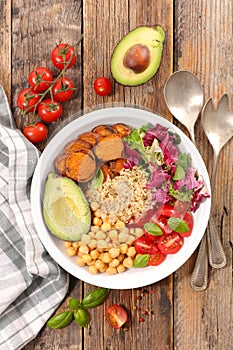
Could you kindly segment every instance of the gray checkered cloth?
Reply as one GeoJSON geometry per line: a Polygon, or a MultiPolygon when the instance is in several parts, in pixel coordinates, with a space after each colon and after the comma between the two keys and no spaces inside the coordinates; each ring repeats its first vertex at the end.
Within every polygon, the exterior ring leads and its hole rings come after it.
{"type": "Polygon", "coordinates": [[[4,91],[0,86],[0,350],[20,349],[35,337],[66,295],[69,281],[68,276],[48,255],[40,241],[34,227],[31,212],[29,199],[30,181],[39,157],[39,152],[22,134],[19,130],[14,128],[14,123],[4,91]]]}

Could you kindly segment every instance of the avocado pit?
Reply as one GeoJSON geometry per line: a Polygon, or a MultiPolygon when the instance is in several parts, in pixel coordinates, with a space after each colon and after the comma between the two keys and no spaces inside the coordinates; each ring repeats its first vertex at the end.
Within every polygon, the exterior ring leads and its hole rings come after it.
{"type": "Polygon", "coordinates": [[[127,68],[130,69],[135,73],[141,73],[145,71],[149,65],[150,63],[150,52],[149,48],[145,45],[140,44],[136,44],[132,46],[126,51],[123,61],[123,65],[127,68]]]}

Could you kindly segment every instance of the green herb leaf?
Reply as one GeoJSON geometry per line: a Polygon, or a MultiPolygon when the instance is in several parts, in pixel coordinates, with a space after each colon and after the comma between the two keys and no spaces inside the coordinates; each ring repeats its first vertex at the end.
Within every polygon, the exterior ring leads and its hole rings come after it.
{"type": "Polygon", "coordinates": [[[161,236],[163,233],[162,229],[156,224],[151,222],[147,222],[149,223],[144,224],[144,229],[149,233],[152,235],[157,236],[161,236]]]}
{"type": "Polygon", "coordinates": [[[69,308],[72,310],[78,309],[80,306],[80,301],[76,299],[71,297],[70,299],[69,297],[69,308]]]}
{"type": "Polygon", "coordinates": [[[93,308],[94,307],[101,304],[105,301],[108,296],[110,292],[110,289],[103,288],[99,288],[87,294],[83,299],[81,303],[82,307],[85,309],[93,308]]]}
{"type": "Polygon", "coordinates": [[[90,315],[89,315],[88,311],[82,308],[80,308],[74,311],[74,317],[77,324],[82,327],[87,327],[89,323],[90,319],[90,315]]]}
{"type": "Polygon", "coordinates": [[[183,167],[179,165],[177,165],[176,170],[173,177],[173,180],[180,180],[184,179],[185,175],[185,171],[183,167]]]}
{"type": "Polygon", "coordinates": [[[170,217],[167,222],[169,227],[174,231],[180,233],[188,232],[190,229],[186,222],[183,220],[179,218],[174,217],[170,217]]]}
{"type": "Polygon", "coordinates": [[[187,191],[182,191],[174,190],[174,188],[170,186],[169,190],[169,194],[176,199],[180,201],[189,202],[191,201],[193,194],[193,189],[191,189],[187,191]]]}
{"type": "Polygon", "coordinates": [[[55,315],[47,321],[47,326],[53,329],[58,329],[63,328],[69,325],[71,322],[73,318],[73,314],[72,311],[66,311],[55,315]]]}
{"type": "Polygon", "coordinates": [[[136,257],[136,259],[134,261],[133,266],[136,268],[141,268],[147,266],[149,259],[150,259],[150,255],[148,254],[143,254],[143,255],[136,257]]]}
{"type": "Polygon", "coordinates": [[[97,189],[103,184],[104,176],[102,170],[99,168],[96,172],[94,178],[92,179],[91,186],[92,189],[97,189]]]}

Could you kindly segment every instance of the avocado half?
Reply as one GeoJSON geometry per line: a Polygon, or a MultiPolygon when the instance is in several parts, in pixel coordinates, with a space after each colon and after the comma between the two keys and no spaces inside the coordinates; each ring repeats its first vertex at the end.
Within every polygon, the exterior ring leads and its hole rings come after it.
{"type": "Polygon", "coordinates": [[[71,241],[76,241],[80,240],[82,235],[88,232],[91,224],[91,212],[87,201],[80,187],[71,179],[64,177],[57,176],[55,173],[51,172],[48,176],[46,181],[43,202],[43,215],[45,223],[51,233],[62,240],[71,241]]]}
{"type": "Polygon", "coordinates": [[[136,28],[123,37],[114,50],[111,61],[111,71],[114,78],[117,82],[123,85],[134,86],[140,85],[151,79],[156,73],[160,65],[162,54],[165,36],[163,28],[160,26],[148,27],[150,26],[141,26],[136,28]]]}

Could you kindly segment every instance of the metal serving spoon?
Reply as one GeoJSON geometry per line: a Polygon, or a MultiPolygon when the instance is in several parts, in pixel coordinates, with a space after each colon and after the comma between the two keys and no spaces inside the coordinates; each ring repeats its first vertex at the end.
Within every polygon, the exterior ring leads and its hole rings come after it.
{"type": "Polygon", "coordinates": [[[195,145],[194,127],[203,105],[203,101],[204,97],[203,89],[199,80],[195,75],[188,71],[178,71],[172,74],[168,79],[165,85],[164,90],[164,95],[166,104],[172,115],[186,127],[190,134],[191,140],[195,145]]]}

